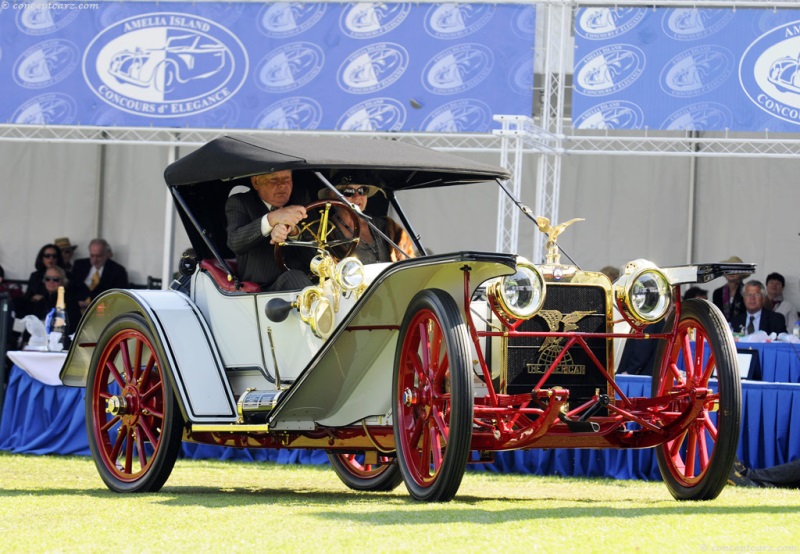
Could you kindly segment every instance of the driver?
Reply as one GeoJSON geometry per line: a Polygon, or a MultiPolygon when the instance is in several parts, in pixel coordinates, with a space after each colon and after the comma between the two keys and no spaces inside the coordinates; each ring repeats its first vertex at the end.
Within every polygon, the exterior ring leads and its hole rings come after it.
{"type": "MultiPolygon", "coordinates": [[[[307,217],[305,207],[298,205],[288,205],[293,188],[292,173],[289,169],[250,177],[252,188],[244,193],[230,195],[226,203],[225,210],[227,221],[227,245],[236,254],[239,276],[242,280],[257,282],[265,290],[270,291],[302,289],[312,283],[306,274],[296,269],[285,271],[277,264],[274,255],[275,245],[285,241],[292,231],[296,232],[296,225],[307,217]]],[[[292,260],[291,253],[286,251],[284,257],[287,264],[292,260]]],[[[303,260],[293,260],[302,264],[303,260]]]]}

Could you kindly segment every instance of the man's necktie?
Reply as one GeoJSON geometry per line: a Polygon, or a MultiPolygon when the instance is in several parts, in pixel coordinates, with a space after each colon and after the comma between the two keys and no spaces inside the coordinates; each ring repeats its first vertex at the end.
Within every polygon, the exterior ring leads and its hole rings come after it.
{"type": "Polygon", "coordinates": [[[751,315],[749,317],[749,321],[747,327],[747,333],[750,334],[754,333],[755,329],[754,328],[754,317],[755,316],[751,315]]]}
{"type": "Polygon", "coordinates": [[[99,284],[100,278],[99,272],[95,270],[89,288],[90,290],[94,290],[98,285],[99,284]]]}

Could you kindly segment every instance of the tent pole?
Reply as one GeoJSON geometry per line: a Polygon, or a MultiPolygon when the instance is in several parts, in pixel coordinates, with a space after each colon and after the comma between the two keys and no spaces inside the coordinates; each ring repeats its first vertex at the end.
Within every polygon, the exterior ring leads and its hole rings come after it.
{"type": "MultiPolygon", "coordinates": [[[[686,264],[692,264],[696,254],[695,249],[695,239],[694,235],[695,231],[696,197],[697,173],[697,156],[692,155],[689,159],[689,179],[688,202],[687,237],[686,264]]],[[[690,131],[689,136],[690,140],[699,137],[699,131],[690,131]]],[[[691,145],[694,152],[698,151],[698,145],[692,140],[691,145]]]]}
{"type": "MultiPolygon", "coordinates": [[[[163,248],[161,285],[162,290],[167,290],[172,280],[174,253],[175,223],[175,213],[174,202],[169,187],[164,188],[166,194],[165,207],[164,241],[163,248]]],[[[168,149],[168,155],[167,166],[176,161],[178,156],[178,146],[170,146],[168,149]]]]}
{"type": "MultiPolygon", "coordinates": [[[[95,224],[93,238],[103,237],[103,224],[102,220],[104,191],[105,187],[105,173],[107,146],[104,142],[99,145],[98,159],[97,186],[96,191],[95,214],[94,218],[95,224]]],[[[101,134],[105,137],[105,131],[101,134]]]]}

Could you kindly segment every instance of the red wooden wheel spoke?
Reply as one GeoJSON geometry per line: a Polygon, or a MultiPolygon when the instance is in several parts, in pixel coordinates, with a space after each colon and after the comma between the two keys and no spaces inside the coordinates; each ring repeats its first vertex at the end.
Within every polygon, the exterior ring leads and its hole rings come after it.
{"type": "Polygon", "coordinates": [[[703,425],[704,429],[708,432],[712,440],[716,441],[718,436],[718,432],[716,426],[710,418],[708,413],[706,411],[706,417],[704,418],[703,425]]]}
{"type": "Polygon", "coordinates": [[[705,355],[705,339],[703,334],[698,328],[695,335],[695,360],[692,377],[692,378],[696,384],[701,377],[700,371],[705,369],[705,365],[702,363],[705,355]]]}
{"type": "Polygon", "coordinates": [[[412,419],[411,424],[412,424],[411,431],[408,444],[413,448],[417,448],[423,431],[424,424],[423,420],[419,419],[412,419]]]}
{"type": "Polygon", "coordinates": [[[124,370],[124,378],[127,384],[133,381],[133,371],[131,365],[130,359],[130,355],[128,349],[127,340],[120,341],[120,357],[121,357],[124,370]]]}
{"type": "Polygon", "coordinates": [[[440,410],[436,407],[433,408],[431,415],[436,428],[441,436],[445,438],[445,445],[449,437],[449,428],[442,417],[440,410]]]}
{"type": "Polygon", "coordinates": [[[419,340],[421,348],[422,361],[422,365],[421,369],[426,372],[430,369],[430,342],[427,335],[427,328],[426,321],[422,320],[418,326],[419,340]]]}
{"type": "Polygon", "coordinates": [[[122,376],[117,369],[111,360],[106,361],[106,367],[113,376],[114,380],[121,389],[125,387],[125,383],[122,376]]]}
{"type": "Polygon", "coordinates": [[[133,429],[129,427],[126,428],[125,445],[125,461],[124,468],[127,473],[132,473],[132,467],[134,452],[134,444],[132,439],[133,429]]]}
{"type": "Polygon", "coordinates": [[[705,470],[709,465],[708,446],[706,437],[702,424],[698,430],[698,437],[700,461],[700,468],[701,472],[705,470]]]}
{"type": "Polygon", "coordinates": [[[714,356],[712,352],[708,359],[701,379],[700,384],[704,385],[708,383],[709,379],[710,379],[716,365],[716,361],[714,356]]]}
{"type": "Polygon", "coordinates": [[[419,476],[425,477],[430,475],[431,453],[432,444],[431,437],[431,427],[430,422],[426,422],[422,427],[422,441],[418,463],[419,476]]]}
{"type": "Polygon", "coordinates": [[[418,351],[409,351],[408,354],[407,360],[411,365],[414,373],[418,376],[420,380],[424,378],[424,373],[422,361],[419,356],[418,351]]]}
{"type": "Polygon", "coordinates": [[[697,430],[695,426],[691,426],[688,431],[688,437],[685,467],[685,476],[691,478],[695,476],[695,467],[697,456],[697,430]]]}
{"type": "MultiPolygon", "coordinates": [[[[668,366],[668,369],[672,375],[674,380],[681,381],[682,379],[679,368],[675,362],[671,362],[668,366]]],[[[665,388],[668,383],[666,379],[665,381],[665,388]]],[[[671,389],[673,386],[668,387],[671,389]]]]}
{"type": "Polygon", "coordinates": [[[151,350],[149,359],[147,364],[141,377],[141,383],[139,386],[140,390],[144,389],[149,383],[150,377],[151,374],[156,361],[154,353],[151,350]]]}
{"type": "Polygon", "coordinates": [[[159,382],[155,384],[148,390],[141,394],[141,399],[144,403],[144,401],[148,400],[161,391],[161,384],[160,380],[159,382]]]}
{"type": "Polygon", "coordinates": [[[140,374],[141,369],[143,348],[144,344],[142,341],[137,341],[135,349],[133,373],[131,381],[135,383],[138,381],[140,374]]]}
{"type": "Polygon", "coordinates": [[[152,445],[157,446],[158,442],[158,437],[154,433],[150,426],[140,422],[139,427],[146,437],[147,439],[152,445]]]}
{"type": "Polygon", "coordinates": [[[694,366],[694,361],[691,354],[690,342],[688,334],[684,332],[684,334],[680,337],[683,344],[682,351],[684,361],[685,373],[686,376],[685,381],[681,378],[678,380],[683,384],[690,381],[695,373],[694,366]]]}
{"type": "Polygon", "coordinates": [[[686,438],[686,432],[684,434],[672,441],[669,446],[669,454],[671,458],[675,458],[679,455],[679,451],[686,438]]]}
{"type": "Polygon", "coordinates": [[[109,430],[116,424],[120,421],[120,417],[119,416],[115,416],[110,419],[110,420],[100,427],[100,430],[105,433],[109,430]]]}
{"type": "Polygon", "coordinates": [[[147,457],[144,440],[140,433],[136,433],[136,448],[138,455],[139,460],[140,468],[144,469],[147,465],[147,457]]]}
{"type": "Polygon", "coordinates": [[[431,462],[432,470],[429,474],[433,476],[437,474],[441,468],[443,460],[442,451],[441,436],[434,425],[430,425],[430,433],[431,437],[430,439],[432,448],[431,452],[432,456],[431,462]]]}

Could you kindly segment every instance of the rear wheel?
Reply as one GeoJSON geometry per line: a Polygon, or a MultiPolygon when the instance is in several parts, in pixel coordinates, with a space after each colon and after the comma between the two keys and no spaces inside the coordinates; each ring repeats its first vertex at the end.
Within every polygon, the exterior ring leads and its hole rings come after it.
{"type": "Polygon", "coordinates": [[[334,471],[344,484],[354,490],[376,492],[392,491],[402,482],[402,475],[395,459],[384,456],[378,456],[376,463],[367,463],[364,453],[355,454],[327,452],[328,458],[334,471]]]}
{"type": "Polygon", "coordinates": [[[108,488],[117,492],[155,492],[161,489],[171,472],[181,447],[183,421],[178,404],[166,375],[166,363],[156,347],[156,341],[143,318],[135,313],[116,318],[103,332],[96,346],[87,381],[86,418],[88,439],[95,465],[108,488]]]}
{"type": "Polygon", "coordinates": [[[393,384],[393,423],[398,462],[409,493],[417,500],[432,501],[450,501],[457,492],[465,470],[471,444],[473,413],[473,393],[468,336],[458,305],[446,292],[436,289],[419,291],[408,306],[401,327],[395,361],[393,384]]]}
{"type": "MultiPolygon", "coordinates": [[[[692,300],[684,302],[674,342],[662,341],[656,360],[661,360],[659,373],[653,377],[653,396],[662,396],[684,388],[707,387],[716,369],[717,391],[710,393],[700,414],[680,436],[657,447],[658,464],[663,479],[671,493],[677,500],[707,500],[716,498],[724,487],[734,462],[740,433],[741,409],[741,387],[736,358],[736,349],[722,313],[706,300],[692,300]],[[693,336],[695,341],[693,352],[691,341],[693,336]],[[707,344],[710,348],[708,354],[704,351],[707,344]]],[[[678,413],[686,409],[688,401],[678,399],[667,410],[678,413]]]]}

